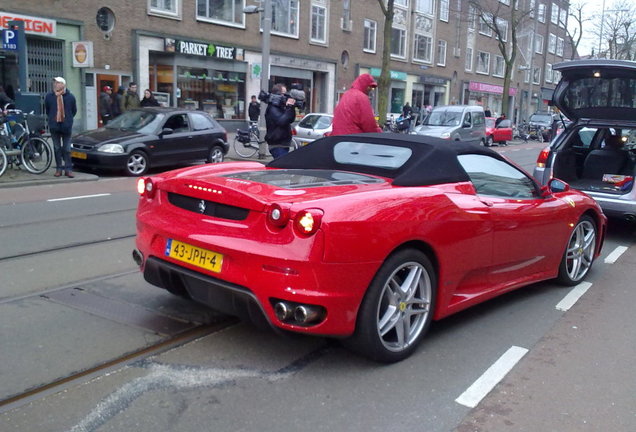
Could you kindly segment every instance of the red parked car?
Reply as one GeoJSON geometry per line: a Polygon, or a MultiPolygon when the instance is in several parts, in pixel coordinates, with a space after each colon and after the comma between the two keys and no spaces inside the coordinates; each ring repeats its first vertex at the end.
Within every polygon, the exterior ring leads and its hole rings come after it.
{"type": "Polygon", "coordinates": [[[539,281],[555,278],[567,285],[577,284],[586,276],[603,243],[607,220],[594,200],[555,179],[542,188],[532,177],[496,152],[478,145],[420,136],[376,133],[325,137],[267,164],[245,161],[190,167],[140,179],[135,258],[148,282],[228,314],[288,331],[340,338],[353,350],[381,362],[399,361],[412,353],[433,321],[506,292],[539,281]]]}
{"type": "Polygon", "coordinates": [[[500,123],[495,126],[497,119],[492,117],[486,117],[486,146],[489,147],[496,143],[503,146],[507,145],[507,141],[511,141],[513,137],[512,123],[510,119],[503,119],[500,123]]]}

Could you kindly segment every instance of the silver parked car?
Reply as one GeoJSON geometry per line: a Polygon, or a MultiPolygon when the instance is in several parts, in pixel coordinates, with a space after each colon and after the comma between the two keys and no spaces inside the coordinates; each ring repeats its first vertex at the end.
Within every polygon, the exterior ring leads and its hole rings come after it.
{"type": "Polygon", "coordinates": [[[552,177],[556,177],[568,182],[571,187],[585,192],[597,200],[607,215],[636,222],[636,190],[634,186],[636,159],[636,82],[636,62],[616,60],[596,59],[564,62],[552,67],[563,75],[554,92],[553,102],[572,122],[553,140],[552,144],[540,153],[533,176],[546,185],[552,177]]]}
{"type": "Polygon", "coordinates": [[[297,143],[299,147],[305,145],[318,139],[328,135],[332,130],[333,115],[322,113],[309,113],[303,117],[297,125],[293,129],[293,138],[297,143]]]}
{"type": "Polygon", "coordinates": [[[430,114],[423,121],[420,125],[415,127],[412,133],[415,134],[428,136],[457,141],[473,141],[485,145],[486,141],[486,135],[485,114],[482,106],[466,105],[435,106],[430,114]]]}

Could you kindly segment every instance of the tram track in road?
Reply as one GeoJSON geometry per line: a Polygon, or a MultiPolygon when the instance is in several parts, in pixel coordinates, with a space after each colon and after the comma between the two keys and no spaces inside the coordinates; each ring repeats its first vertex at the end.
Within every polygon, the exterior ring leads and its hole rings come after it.
{"type": "Polygon", "coordinates": [[[228,317],[216,323],[200,325],[176,335],[168,339],[144,348],[70,375],[27,390],[19,394],[0,400],[0,415],[28,403],[46,396],[57,393],[78,384],[108,373],[139,361],[172,349],[209,335],[219,332],[236,324],[239,319],[228,317]]]}

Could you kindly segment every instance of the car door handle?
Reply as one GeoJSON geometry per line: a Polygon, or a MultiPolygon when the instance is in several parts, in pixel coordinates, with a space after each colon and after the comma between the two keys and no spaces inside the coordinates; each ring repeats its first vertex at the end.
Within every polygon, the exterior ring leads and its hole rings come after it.
{"type": "Polygon", "coordinates": [[[482,199],[480,199],[481,202],[488,207],[492,207],[494,204],[493,202],[488,200],[482,199]]]}

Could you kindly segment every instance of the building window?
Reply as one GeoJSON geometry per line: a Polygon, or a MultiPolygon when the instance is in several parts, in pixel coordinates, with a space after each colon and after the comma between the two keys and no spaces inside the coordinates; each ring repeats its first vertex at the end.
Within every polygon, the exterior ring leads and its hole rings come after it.
{"type": "Polygon", "coordinates": [[[478,19],[478,15],[476,9],[471,5],[469,6],[468,15],[468,29],[473,30],[476,28],[476,20],[478,19]]]}
{"type": "Polygon", "coordinates": [[[538,6],[538,21],[542,23],[545,23],[546,6],[544,3],[540,3],[538,6]]]}
{"type": "Polygon", "coordinates": [[[546,63],[545,78],[545,82],[547,83],[551,83],[553,82],[552,65],[551,63],[546,63]]]}
{"type": "Polygon", "coordinates": [[[504,58],[502,56],[496,55],[495,58],[495,69],[493,75],[493,76],[502,77],[504,76],[505,66],[504,58]]]}
{"type": "Polygon", "coordinates": [[[197,18],[209,20],[220,23],[240,26],[244,25],[243,0],[217,0],[213,1],[205,0],[197,0],[197,18]]]}
{"type": "Polygon", "coordinates": [[[536,17],[535,16],[535,8],[536,0],[530,0],[529,4],[529,8],[530,14],[528,15],[532,18],[536,17]]]}
{"type": "Polygon", "coordinates": [[[180,16],[179,15],[178,0],[149,0],[149,12],[153,14],[164,15],[176,17],[180,16]]]}
{"type": "Polygon", "coordinates": [[[396,57],[405,58],[406,34],[406,30],[396,28],[392,28],[391,47],[391,55],[396,57]]]}
{"type": "Polygon", "coordinates": [[[342,29],[347,31],[351,31],[352,27],[351,10],[350,0],[343,0],[343,14],[342,18],[341,27],[342,29]]]}
{"type": "Polygon", "coordinates": [[[497,18],[497,29],[498,29],[500,34],[501,34],[502,41],[505,42],[507,41],[508,25],[508,21],[504,19],[500,18],[497,18]]]}
{"type": "Polygon", "coordinates": [[[510,0],[499,0],[499,2],[506,5],[510,5],[510,0]]]}
{"type": "Polygon", "coordinates": [[[556,55],[563,57],[564,53],[564,39],[560,37],[557,38],[556,51],[556,55]]]}
{"type": "Polygon", "coordinates": [[[394,0],[394,4],[398,6],[400,6],[406,8],[408,7],[408,0],[394,0]]]}
{"type": "Polygon", "coordinates": [[[490,57],[490,53],[479,51],[478,54],[476,69],[476,73],[489,75],[490,57]]]}
{"type": "Polygon", "coordinates": [[[544,39],[543,35],[537,34],[535,34],[535,53],[539,54],[543,54],[544,39]]]}
{"type": "Polygon", "coordinates": [[[445,40],[439,40],[438,42],[437,59],[437,65],[440,66],[444,66],[446,65],[446,61],[447,43],[445,40]]]}
{"type": "Polygon", "coordinates": [[[416,12],[432,15],[433,13],[433,0],[416,0],[416,4],[415,6],[416,12]]]}
{"type": "Polygon", "coordinates": [[[548,49],[548,53],[555,54],[556,50],[556,44],[557,38],[555,34],[551,33],[549,35],[548,49]]]}
{"type": "Polygon", "coordinates": [[[377,26],[377,22],[369,19],[364,19],[364,45],[363,49],[365,52],[376,53],[376,42],[377,26]]]}
{"type": "Polygon", "coordinates": [[[298,0],[280,0],[272,3],[272,32],[287,36],[298,37],[299,7],[298,0]]]}
{"type": "Polygon", "coordinates": [[[559,14],[559,8],[557,4],[553,3],[552,2],[551,11],[551,23],[556,24],[558,24],[559,14]]]}
{"type": "Polygon", "coordinates": [[[466,48],[465,68],[466,71],[470,71],[471,72],[473,68],[473,49],[471,48],[466,48]]]}
{"type": "Polygon", "coordinates": [[[449,22],[449,0],[440,0],[439,2],[440,6],[440,10],[439,15],[441,21],[449,22]]]}
{"type": "Polygon", "coordinates": [[[565,9],[561,9],[560,11],[559,26],[563,28],[566,28],[567,26],[567,15],[568,17],[567,10],[565,9]]]}
{"type": "Polygon", "coordinates": [[[493,18],[492,14],[483,13],[485,14],[480,14],[479,18],[480,26],[479,33],[483,35],[491,37],[492,35],[492,29],[490,25],[489,24],[493,22],[493,18]]]}
{"type": "Polygon", "coordinates": [[[416,60],[428,63],[432,63],[432,37],[418,34],[415,34],[414,39],[414,55],[413,53],[414,60],[416,60]]]}
{"type": "Polygon", "coordinates": [[[311,9],[311,42],[326,43],[326,8],[324,4],[312,4],[311,9]]]}
{"type": "Polygon", "coordinates": [[[533,84],[537,84],[536,85],[540,84],[541,72],[541,68],[540,67],[536,67],[534,68],[533,69],[533,84]]]}

